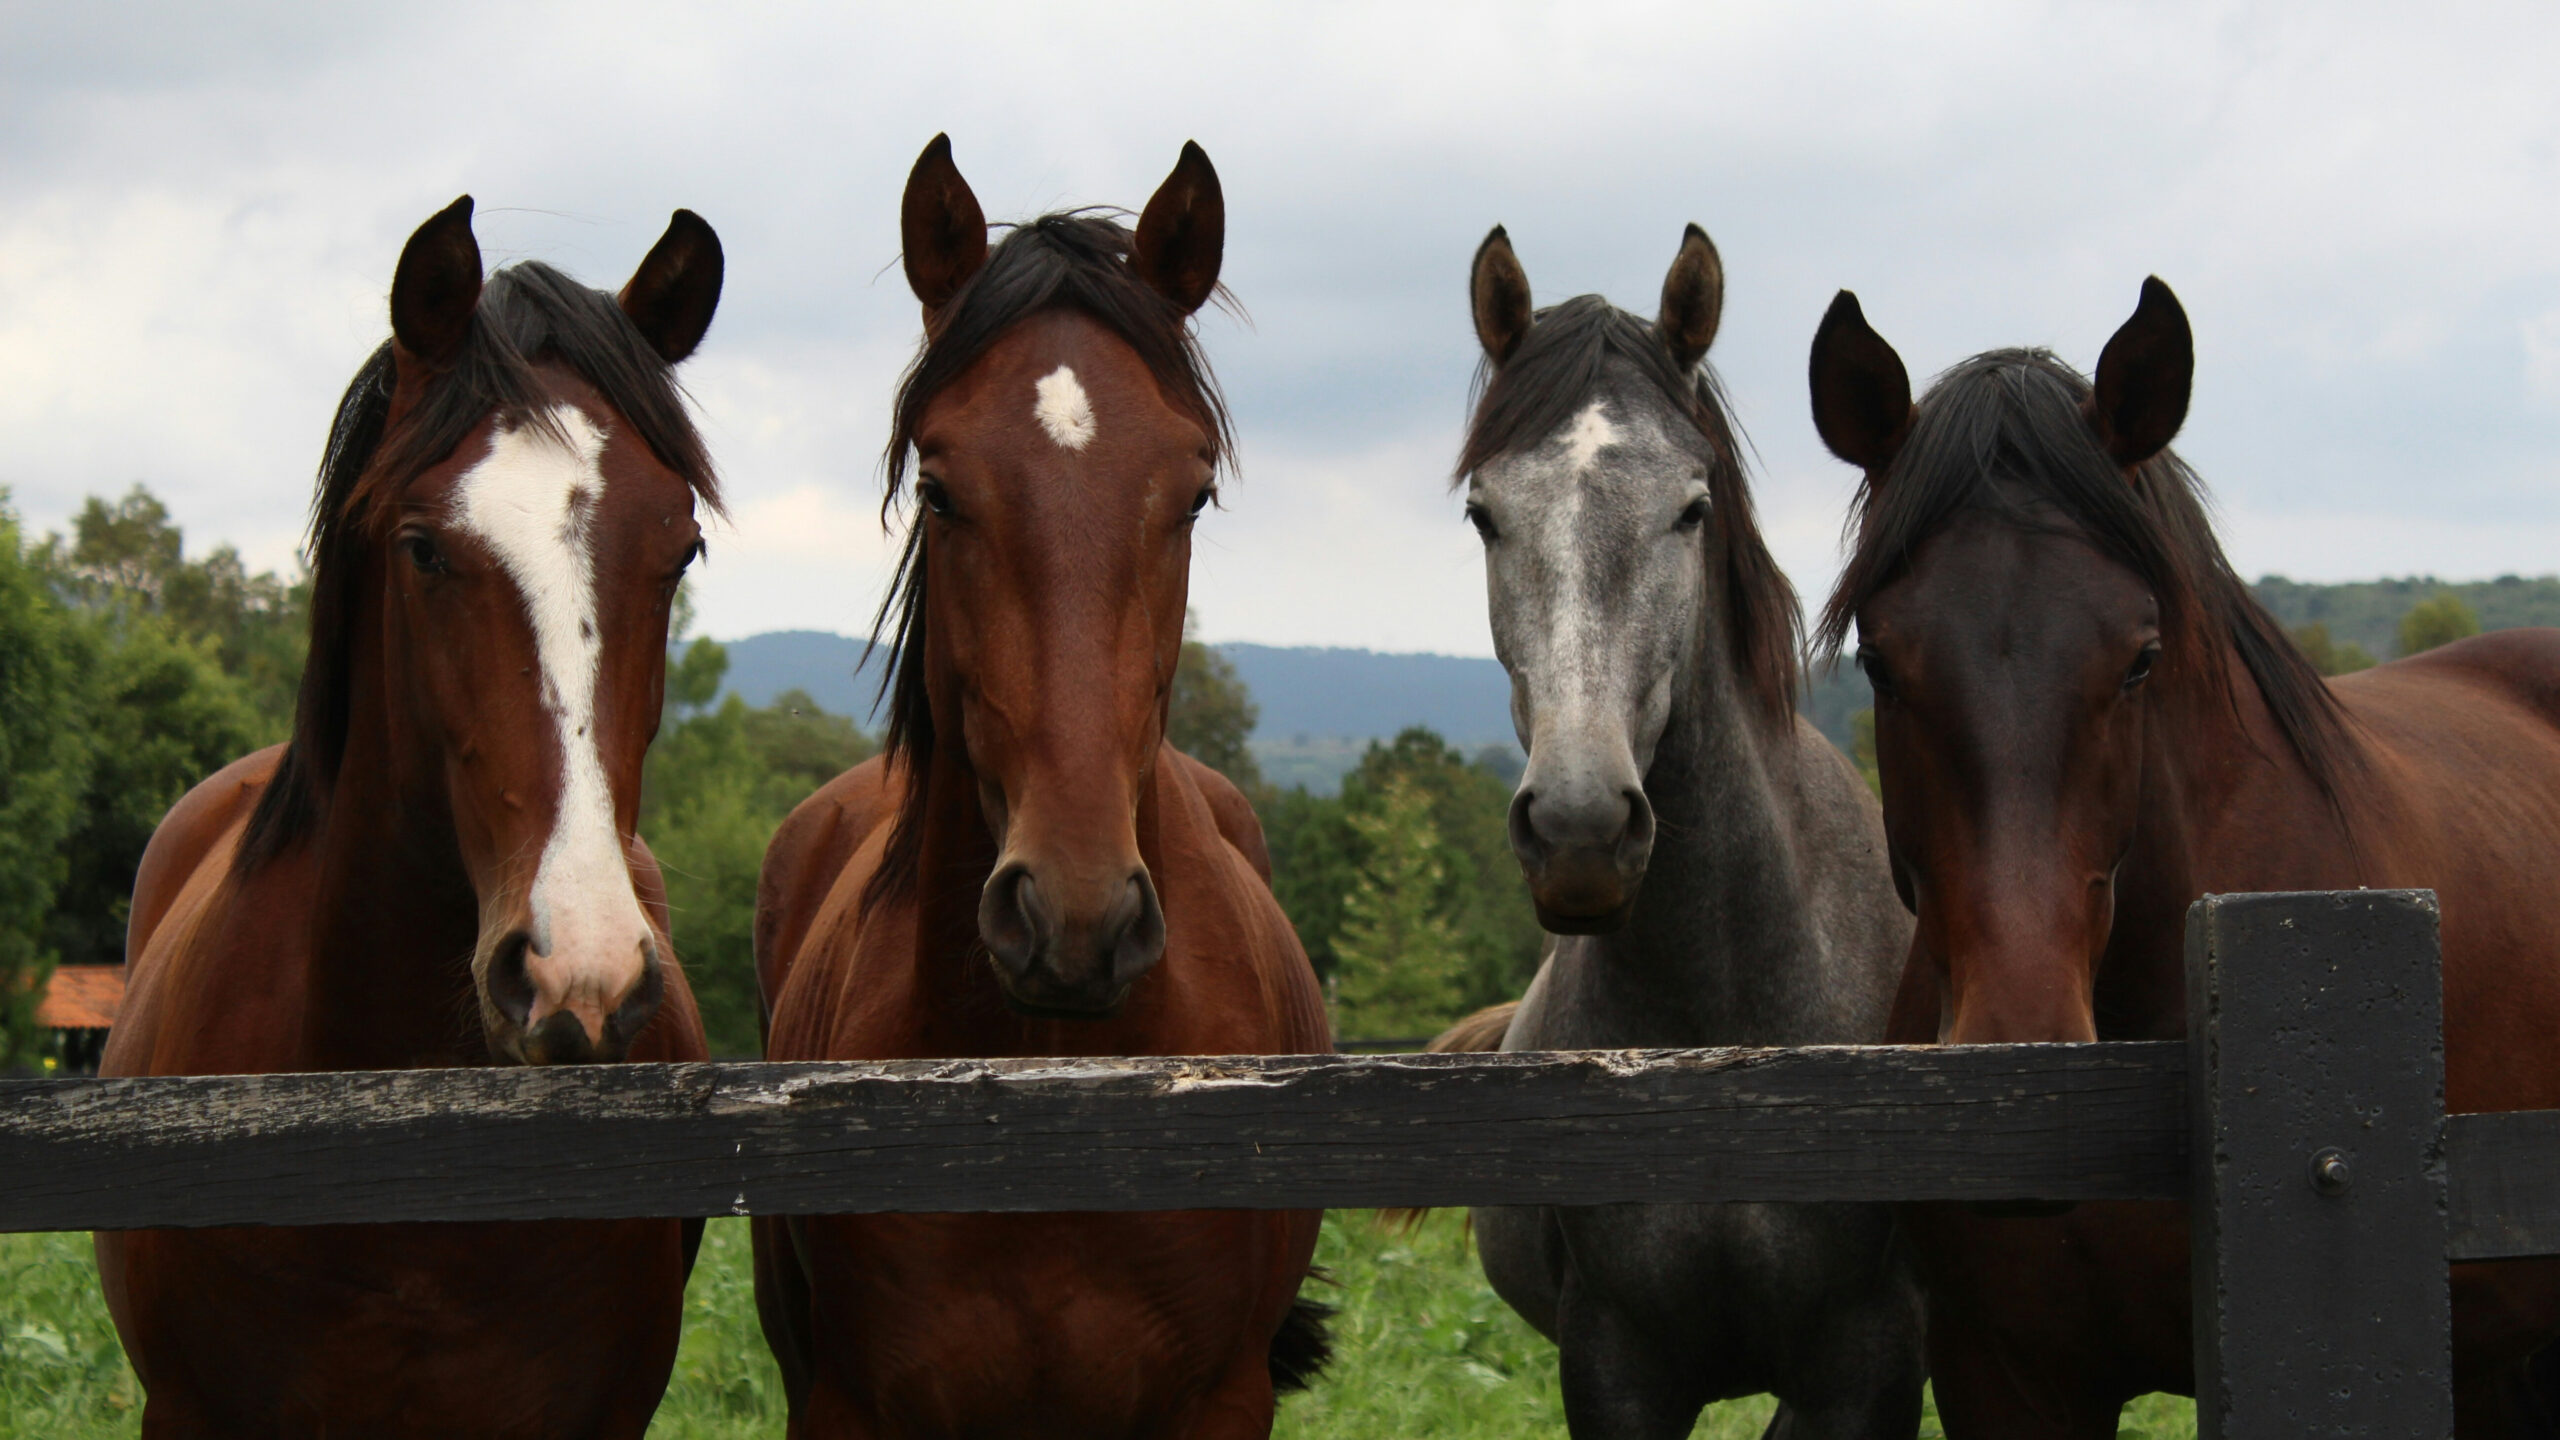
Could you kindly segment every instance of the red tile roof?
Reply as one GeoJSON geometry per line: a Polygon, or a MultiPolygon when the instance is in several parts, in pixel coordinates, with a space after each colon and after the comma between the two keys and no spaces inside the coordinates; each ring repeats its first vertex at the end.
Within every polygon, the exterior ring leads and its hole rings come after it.
{"type": "Polygon", "coordinates": [[[121,965],[63,965],[54,970],[37,1012],[39,1023],[55,1029],[104,1028],[112,1026],[125,990],[125,967],[121,965]]]}

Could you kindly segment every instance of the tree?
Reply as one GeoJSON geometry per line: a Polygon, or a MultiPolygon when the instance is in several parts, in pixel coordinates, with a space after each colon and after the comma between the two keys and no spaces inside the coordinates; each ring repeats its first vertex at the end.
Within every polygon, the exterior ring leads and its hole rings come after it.
{"type": "Polygon", "coordinates": [[[2477,612],[2451,591],[2440,591],[2436,596],[2413,606],[2401,619],[2398,630],[2399,652],[2403,657],[2413,655],[2480,633],[2481,627],[2477,612]]]}
{"type": "Polygon", "coordinates": [[[77,720],[84,712],[86,656],[80,635],[23,550],[19,525],[0,490],[0,1063],[23,1065],[39,1040],[33,1011],[56,957],[44,931],[69,868],[62,845],[79,815],[79,800],[86,786],[90,751],[77,720]]]}
{"type": "Polygon", "coordinates": [[[1261,773],[1248,744],[1260,714],[1231,660],[1197,638],[1196,611],[1186,615],[1184,642],[1171,690],[1166,739],[1178,749],[1217,770],[1249,794],[1261,785],[1261,773]]]}
{"type": "Polygon", "coordinates": [[[2352,641],[2341,642],[2334,639],[2324,622],[2313,622],[2294,628],[2290,633],[2297,645],[2322,676],[2336,676],[2372,668],[2376,662],[2373,656],[2360,645],[2352,641]]]}
{"type": "Polygon", "coordinates": [[[287,582],[271,572],[250,575],[235,548],[221,545],[199,562],[185,559],[182,533],[164,505],[139,483],[117,504],[91,496],[73,522],[71,536],[48,535],[37,560],[59,597],[87,612],[142,612],[158,618],[178,637],[206,642],[221,671],[235,678],[255,718],[252,748],[288,737],[307,644],[309,577],[287,582]]]}
{"type": "MultiPolygon", "coordinates": [[[[758,880],[770,836],[793,807],[829,780],[875,753],[876,746],[849,718],[828,714],[801,690],[786,691],[765,707],[751,707],[733,693],[715,707],[728,662],[722,647],[708,639],[695,639],[668,668],[669,715],[645,764],[640,829],[659,861],[667,885],[673,944],[699,1001],[712,1051],[727,1056],[759,1054],[759,1003],[752,944],[758,880]]],[[[680,602],[674,630],[679,639],[690,626],[690,606],[680,602]]]]}
{"type": "Polygon", "coordinates": [[[1441,906],[1440,892],[1444,874],[1440,838],[1431,820],[1431,796],[1410,775],[1389,777],[1373,806],[1351,816],[1350,823],[1367,853],[1343,905],[1343,926],[1336,943],[1340,959],[1333,987],[1338,1032],[1349,1035],[1404,1036],[1430,1034],[1464,1011],[1467,957],[1441,906]]]}
{"type": "Polygon", "coordinates": [[[73,614],[88,669],[80,710],[93,754],[75,823],[62,845],[68,867],[47,932],[63,964],[122,964],[131,894],[142,854],[167,811],[199,781],[260,745],[263,727],[242,683],[223,669],[216,646],[207,638],[186,636],[157,614],[139,610],[114,609],[73,614]]]}

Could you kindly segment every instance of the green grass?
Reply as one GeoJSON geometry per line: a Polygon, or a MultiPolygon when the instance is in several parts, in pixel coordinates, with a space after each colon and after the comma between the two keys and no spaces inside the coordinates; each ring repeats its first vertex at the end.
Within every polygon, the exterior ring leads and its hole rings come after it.
{"type": "MultiPolygon", "coordinates": [[[[1565,1434],[1554,1350],[1513,1314],[1484,1282],[1457,1214],[1443,1212],[1408,1234],[1382,1230],[1366,1212],[1343,1212],[1327,1218],[1317,1256],[1335,1283],[1312,1291],[1337,1306],[1335,1363],[1312,1391],[1284,1400],[1275,1434],[1282,1440],[1491,1440],[1565,1434]]],[[[0,1235],[0,1440],[132,1437],[138,1430],[141,1394],[98,1296],[89,1242],[84,1235],[0,1235]]],[[[754,1316],[747,1227],[739,1220],[714,1220],[687,1294],[685,1338],[651,1440],[744,1440],[781,1435],[784,1410],[779,1379],[754,1316]]],[[[2154,1395],[2127,1407],[2121,1434],[2131,1440],[2193,1440],[2192,1403],[2154,1395]]],[[[1771,1402],[1757,1398],[1710,1407],[1694,1434],[1702,1440],[1755,1440],[1767,1422],[1771,1402]]],[[[1923,1437],[1939,1433],[1933,1412],[1923,1425],[1923,1437]]]]}

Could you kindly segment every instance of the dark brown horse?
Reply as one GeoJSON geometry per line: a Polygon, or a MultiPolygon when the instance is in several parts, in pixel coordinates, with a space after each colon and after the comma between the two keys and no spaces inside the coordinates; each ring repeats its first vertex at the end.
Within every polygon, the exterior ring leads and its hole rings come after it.
{"type": "MultiPolygon", "coordinates": [[[[108,1075],[174,1075],[704,1058],[703,1032],[669,945],[660,874],[633,831],[643,757],[659,719],[671,599],[700,542],[695,503],[717,504],[712,472],[671,377],[709,325],[722,280],[721,247],[706,223],[682,210],[617,300],[528,261],[483,282],[468,196],[424,224],[404,249],[391,293],[393,332],[340,402],[315,505],[311,644],[292,741],[238,761],[182,798],[155,834],[139,871],[127,940],[132,985],[101,1069],[108,1075]]],[[[627,1221],[100,1233],[96,1244],[106,1299],[147,1394],[144,1435],[639,1437],[669,1376],[699,1222],[627,1221]]]]}
{"type": "MultiPolygon", "coordinates": [[[[764,869],[757,944],[774,1060],[1325,1051],[1331,1044],[1314,976],[1271,891],[1259,824],[1233,785],[1164,743],[1168,698],[1181,644],[1193,523],[1211,501],[1230,438],[1224,410],[1189,333],[1189,317],[1215,292],[1225,220],[1216,174],[1192,145],[1131,231],[1093,214],[1051,215],[1018,227],[990,252],[982,212],[938,136],[910,175],[903,208],[904,269],[925,310],[926,340],[899,394],[889,460],[893,500],[913,450],[917,514],[903,560],[888,750],[804,802],[774,838],[764,869]]],[[[1267,1434],[1276,1392],[1321,1355],[1313,1311],[1295,1304],[1317,1233],[1312,1211],[1094,1215],[902,1215],[756,1222],[759,1309],[787,1380],[795,1436],[1235,1437],[1267,1434]]]]}
{"type": "MultiPolygon", "coordinates": [[[[1872,681],[1891,865],[1918,926],[1896,1018],[1897,1039],[1966,1042],[2171,1038],[2184,1034],[2183,913],[2204,893],[2426,886],[2441,895],[2447,1103],[2460,1112],[2560,1106],[2560,647],[2560,631],[2503,631],[2325,684],[2238,579],[2213,539],[2195,476],[2165,448],[2186,415],[2194,359],[2187,320],[2169,290],[2154,279],[2100,358],[2094,385],[2042,351],[1993,351],[1950,369],[1916,407],[1901,362],[1844,292],[1824,320],[1811,352],[1812,409],[1829,448],[1864,471],[1855,551],[1825,615],[1824,638],[1835,648],[1855,624],[1859,661],[1872,681]]],[[[2152,1389],[2192,1393],[2186,1223],[2178,1205],[2090,1204],[2039,1219],[1924,1206],[1912,1226],[1930,1295],[1930,1353],[1940,1409],[1952,1436],[2111,1437],[2122,1401],[2152,1389]]],[[[2524,1363],[2560,1326],[2560,1266],[2540,1262],[2453,1267],[2458,1424],[2466,1438],[2547,1433],[2524,1363]]]]}

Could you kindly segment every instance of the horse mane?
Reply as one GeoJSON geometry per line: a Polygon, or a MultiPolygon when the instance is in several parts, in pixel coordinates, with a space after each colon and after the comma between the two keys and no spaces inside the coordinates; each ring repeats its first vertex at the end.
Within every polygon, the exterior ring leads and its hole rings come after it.
{"type": "Polygon", "coordinates": [[[319,470],[306,547],[313,567],[308,651],[288,747],[248,822],[234,865],[242,873],[271,859],[318,825],[348,738],[356,614],[365,594],[370,547],[407,484],[444,459],[493,412],[502,425],[557,428],[539,367],[563,365],[590,384],[641,440],[717,514],[721,507],[716,474],[669,366],[607,292],[588,288],[540,261],[523,261],[496,271],[484,288],[461,348],[394,428],[390,423],[396,372],[392,341],[387,340],[364,362],[339,402],[319,470]]]}
{"type": "MultiPolygon", "coordinates": [[[[1080,311],[1128,342],[1173,405],[1193,418],[1207,434],[1213,469],[1231,467],[1235,441],[1226,404],[1191,328],[1187,312],[1142,280],[1128,262],[1134,235],[1105,213],[1086,210],[1051,213],[1015,226],[992,248],[984,264],[936,314],[896,393],[886,457],[884,521],[892,516],[904,491],[914,444],[929,404],[1016,324],[1034,314],[1059,308],[1080,311]]],[[[911,777],[880,866],[863,892],[862,908],[907,892],[915,881],[921,854],[925,789],[936,740],[924,675],[928,608],[923,554],[926,526],[910,524],[890,591],[873,623],[872,647],[889,635],[895,662],[882,684],[889,708],[881,755],[911,777]]]]}
{"type": "Polygon", "coordinates": [[[1495,369],[1489,357],[1478,365],[1472,418],[1452,480],[1453,487],[1503,453],[1538,445],[1564,426],[1591,396],[1613,364],[1630,368],[1695,425],[1709,447],[1708,486],[1724,553],[1727,610],[1735,672],[1773,720],[1783,724],[1793,713],[1799,677],[1800,608],[1795,593],[1772,558],[1759,531],[1737,433],[1720,380],[1705,361],[1684,372],[1655,326],[1594,295],[1584,295],[1541,310],[1507,362],[1495,369]]]}
{"type": "MultiPolygon", "coordinates": [[[[2333,801],[2339,777],[2360,755],[2340,707],[2314,667],[2233,570],[2213,533],[2201,479],[2169,449],[2136,467],[2131,477],[2102,449],[2086,416],[2093,392],[2088,380],[2045,349],[2003,349],[1966,359],[1937,377],[1912,416],[1909,436],[1881,481],[1863,481],[1851,516],[1855,548],[1822,614],[1816,639],[1820,654],[1841,651],[1859,608],[1901,573],[1920,545],[1963,512],[1983,510],[2021,528],[2074,536],[2142,578],[2160,603],[2165,630],[2195,642],[2218,640],[2238,653],[2292,749],[2333,801]]],[[[2207,685],[2234,704],[2224,666],[2199,666],[2207,685]]]]}

